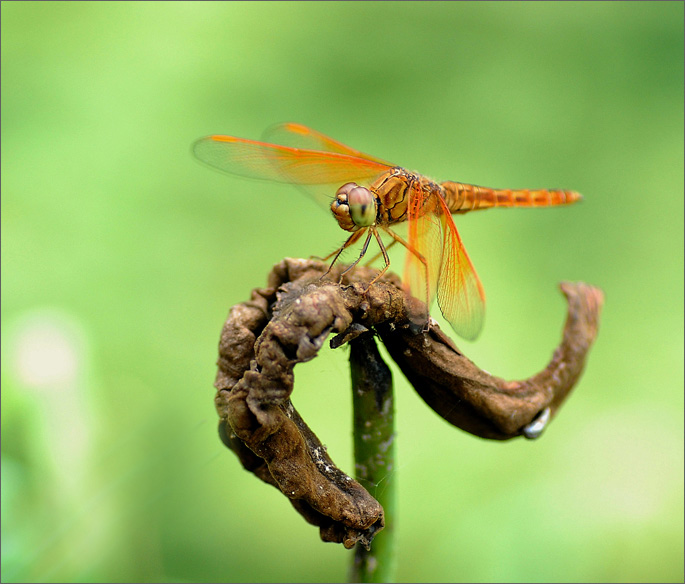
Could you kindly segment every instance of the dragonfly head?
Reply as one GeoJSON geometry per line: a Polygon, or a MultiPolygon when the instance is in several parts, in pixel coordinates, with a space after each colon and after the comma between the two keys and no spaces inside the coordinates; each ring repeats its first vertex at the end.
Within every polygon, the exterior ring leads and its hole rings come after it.
{"type": "Polygon", "coordinates": [[[347,231],[355,231],[360,228],[371,226],[375,224],[377,216],[377,205],[376,198],[372,192],[368,189],[357,185],[356,183],[350,182],[340,187],[336,193],[336,197],[332,204],[332,210],[340,226],[347,231]]]}

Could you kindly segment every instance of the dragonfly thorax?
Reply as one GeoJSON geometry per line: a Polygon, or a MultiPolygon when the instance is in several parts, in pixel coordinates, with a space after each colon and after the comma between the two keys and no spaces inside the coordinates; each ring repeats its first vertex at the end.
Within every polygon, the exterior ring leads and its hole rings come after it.
{"type": "Polygon", "coordinates": [[[365,187],[360,186],[355,183],[351,182],[340,187],[336,193],[336,196],[331,205],[332,212],[339,224],[341,228],[347,231],[356,231],[360,229],[372,226],[377,222],[378,202],[374,193],[365,187]]]}

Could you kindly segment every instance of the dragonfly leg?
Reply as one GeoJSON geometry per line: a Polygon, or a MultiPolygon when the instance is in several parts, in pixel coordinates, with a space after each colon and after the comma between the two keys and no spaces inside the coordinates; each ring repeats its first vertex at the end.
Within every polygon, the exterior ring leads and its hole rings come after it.
{"type": "MultiPolygon", "coordinates": [[[[324,262],[328,261],[331,257],[336,256],[336,260],[338,255],[345,249],[345,244],[343,246],[335,250],[329,254],[323,257],[316,255],[310,255],[309,258],[311,260],[316,260],[324,262]]],[[[328,271],[323,275],[326,275],[330,269],[330,267],[328,271]]],[[[334,260],[333,264],[336,261],[334,260]]]]}
{"type": "MultiPolygon", "coordinates": [[[[389,269],[390,263],[386,248],[378,232],[375,228],[372,228],[372,231],[379,245],[382,254],[384,259],[385,264],[378,274],[372,279],[367,288],[366,291],[370,288],[372,284],[382,277],[384,273],[389,269]]],[[[366,245],[368,245],[369,237],[367,237],[366,245]]],[[[362,258],[360,257],[357,261],[362,258]]]]}
{"type": "MultiPolygon", "coordinates": [[[[371,259],[364,265],[369,266],[371,265],[382,256],[383,256],[382,247],[380,251],[371,259]]],[[[394,244],[399,242],[395,239],[393,239],[393,241],[388,245],[384,247],[386,251],[390,249],[394,244]]]]}
{"type": "Polygon", "coordinates": [[[394,241],[389,245],[387,246],[388,250],[394,243],[399,243],[403,245],[409,252],[415,255],[424,266],[426,270],[426,279],[427,281],[428,269],[428,265],[427,261],[423,255],[419,251],[390,229],[383,227],[384,231],[393,238],[394,241]]]}
{"type": "Polygon", "coordinates": [[[339,283],[341,283],[344,275],[355,267],[360,261],[366,253],[371,239],[372,234],[375,234],[378,239],[378,235],[376,229],[373,227],[371,227],[368,233],[360,254],[358,258],[351,264],[341,272],[340,277],[339,283]]]}
{"type": "MultiPolygon", "coordinates": [[[[326,261],[332,257],[335,256],[328,269],[321,277],[320,279],[324,278],[328,275],[338,259],[342,252],[348,247],[354,244],[363,234],[365,230],[361,229],[353,233],[345,242],[341,247],[333,252],[322,259],[322,261],[326,261]]],[[[361,255],[360,258],[350,267],[352,267],[361,259],[361,255]]],[[[367,238],[367,246],[368,244],[368,236],[367,238]]]]}

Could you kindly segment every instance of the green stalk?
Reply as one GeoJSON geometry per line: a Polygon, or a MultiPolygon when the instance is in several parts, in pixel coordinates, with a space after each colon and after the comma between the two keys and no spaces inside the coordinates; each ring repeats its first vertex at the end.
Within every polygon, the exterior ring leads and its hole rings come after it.
{"type": "Polygon", "coordinates": [[[394,525],[395,499],[394,448],[394,411],[392,379],[390,370],[381,357],[372,334],[362,334],[351,342],[350,361],[353,396],[354,446],[356,480],[376,498],[384,509],[385,528],[375,536],[368,551],[358,543],[355,549],[349,577],[351,582],[394,582],[395,564],[394,525]]]}

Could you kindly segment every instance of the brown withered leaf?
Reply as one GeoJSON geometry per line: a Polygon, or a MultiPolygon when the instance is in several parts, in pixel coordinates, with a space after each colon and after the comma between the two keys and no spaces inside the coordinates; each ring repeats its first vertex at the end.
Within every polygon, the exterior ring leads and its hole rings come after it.
{"type": "Polygon", "coordinates": [[[436,324],[424,328],[415,325],[417,308],[416,299],[406,299],[398,277],[390,273],[369,287],[377,271],[359,267],[338,282],[343,265],[321,279],[328,267],[321,262],[286,258],[272,269],[266,287],[253,290],[251,300],[233,307],[221,333],[215,401],[220,420],[219,429],[222,440],[236,454],[245,468],[281,491],[309,523],[319,526],[321,538],[352,548],[357,542],[367,547],[384,524],[383,508],[361,485],[336,467],[322,444],[297,413],[290,400],[293,387],[293,367],[314,358],[330,334],[336,334],[330,345],[338,347],[364,332],[375,330],[390,354],[423,399],[448,422],[480,437],[501,440],[519,436],[538,437],[580,377],[589,348],[596,337],[602,292],[583,283],[560,285],[568,301],[568,314],[562,341],[548,366],[534,377],[521,381],[508,382],[483,371],[466,358],[436,324]]]}

